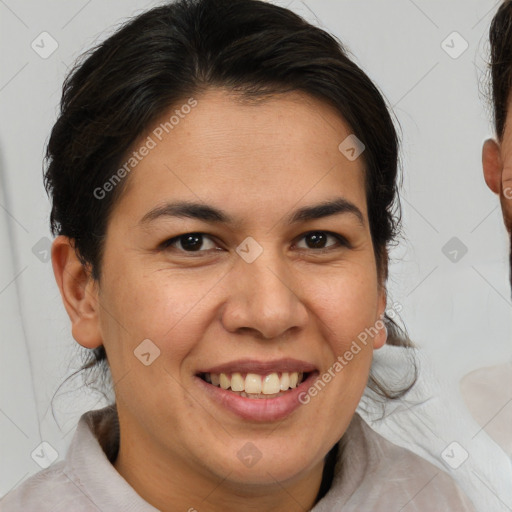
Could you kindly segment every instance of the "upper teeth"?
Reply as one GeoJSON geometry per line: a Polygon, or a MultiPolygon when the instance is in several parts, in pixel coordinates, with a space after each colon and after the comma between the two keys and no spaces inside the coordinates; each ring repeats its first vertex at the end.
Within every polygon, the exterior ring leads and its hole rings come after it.
{"type": "Polygon", "coordinates": [[[264,375],[252,373],[248,373],[244,375],[238,372],[230,374],[222,373],[218,374],[208,373],[204,375],[206,381],[225,389],[231,388],[232,391],[243,392],[253,394],[273,394],[288,390],[290,388],[295,388],[302,380],[303,376],[303,372],[283,372],[279,374],[276,372],[264,375]]]}

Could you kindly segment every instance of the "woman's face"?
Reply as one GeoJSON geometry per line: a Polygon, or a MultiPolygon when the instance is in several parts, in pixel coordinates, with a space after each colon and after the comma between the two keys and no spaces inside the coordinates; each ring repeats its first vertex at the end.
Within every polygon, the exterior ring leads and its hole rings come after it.
{"type": "Polygon", "coordinates": [[[194,108],[172,108],[133,148],[142,157],[128,177],[127,188],[113,210],[108,226],[98,296],[99,306],[92,326],[74,328],[75,339],[87,338],[94,329],[106,349],[113,378],[122,432],[121,451],[132,442],[131,450],[168,468],[173,466],[211,478],[227,478],[230,482],[267,484],[299,477],[321,464],[322,458],[346,430],[366,385],[373,351],[386,341],[382,331],[338,370],[332,370],[338,356],[342,357],[362,332],[376,324],[385,307],[385,293],[379,285],[367,214],[363,158],[349,159],[337,148],[352,132],[332,108],[301,93],[289,93],[255,104],[242,103],[221,90],[212,89],[197,98],[194,108]],[[295,371],[309,375],[308,381],[273,398],[249,398],[214,385],[218,379],[254,392],[263,378],[264,395],[284,387],[295,371]],[[299,401],[317,378],[330,370],[335,376],[304,404],[299,401]],[[338,201],[338,213],[319,210],[297,212],[330,201],[338,201]],[[176,204],[185,202],[200,205],[182,213],[176,204]],[[178,109],[180,120],[161,128],[178,109]],[[148,144],[148,134],[156,145],[146,152],[138,149],[148,144]]]}

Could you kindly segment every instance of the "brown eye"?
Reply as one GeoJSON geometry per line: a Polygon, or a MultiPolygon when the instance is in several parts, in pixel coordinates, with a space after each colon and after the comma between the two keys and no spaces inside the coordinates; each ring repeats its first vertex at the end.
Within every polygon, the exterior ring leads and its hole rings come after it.
{"type": "MultiPolygon", "coordinates": [[[[208,236],[201,233],[188,233],[172,238],[166,241],[162,244],[162,248],[167,248],[172,247],[177,249],[183,252],[204,252],[205,249],[201,250],[206,240],[212,240],[208,236]]],[[[210,242],[213,247],[217,246],[212,242],[210,242]]],[[[206,249],[211,249],[211,247],[206,249]]]]}
{"type": "Polygon", "coordinates": [[[324,246],[327,241],[328,236],[326,236],[326,234],[322,232],[312,232],[314,233],[310,233],[305,237],[306,243],[310,245],[310,248],[324,248],[324,246]]]}
{"type": "Polygon", "coordinates": [[[301,236],[306,242],[307,247],[304,248],[309,249],[313,249],[327,250],[334,249],[341,246],[347,246],[349,245],[346,239],[340,235],[339,235],[325,231],[312,231],[301,236]],[[327,245],[326,244],[330,237],[335,240],[335,243],[327,245]]]}

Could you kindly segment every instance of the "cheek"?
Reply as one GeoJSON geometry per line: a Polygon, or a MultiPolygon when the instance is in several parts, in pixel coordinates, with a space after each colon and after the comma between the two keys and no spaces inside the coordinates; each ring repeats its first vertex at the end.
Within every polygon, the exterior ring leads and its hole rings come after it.
{"type": "Polygon", "coordinates": [[[309,308],[319,317],[320,323],[325,329],[326,339],[331,340],[337,354],[342,351],[366,329],[374,325],[378,317],[378,292],[375,273],[371,271],[371,266],[350,271],[334,272],[330,275],[318,276],[309,284],[305,288],[305,294],[310,300],[309,308]]]}
{"type": "Polygon", "coordinates": [[[316,296],[314,310],[320,319],[319,324],[323,330],[323,336],[328,343],[324,345],[324,360],[326,365],[322,370],[322,379],[328,380],[330,392],[324,397],[333,407],[327,407],[317,413],[327,415],[334,423],[330,411],[336,411],[341,404],[348,411],[355,410],[367,383],[373,355],[372,338],[376,333],[375,327],[378,319],[378,292],[375,275],[372,277],[371,267],[367,267],[365,272],[345,273],[338,278],[328,282],[316,296]]]}
{"type": "Polygon", "coordinates": [[[108,284],[108,292],[104,310],[109,313],[103,314],[104,338],[113,350],[123,351],[126,357],[133,357],[133,351],[142,341],[148,339],[155,343],[162,353],[171,354],[169,361],[178,363],[193,347],[200,338],[206,313],[202,301],[209,290],[219,278],[201,279],[163,271],[145,273],[139,272],[119,272],[108,284]]]}

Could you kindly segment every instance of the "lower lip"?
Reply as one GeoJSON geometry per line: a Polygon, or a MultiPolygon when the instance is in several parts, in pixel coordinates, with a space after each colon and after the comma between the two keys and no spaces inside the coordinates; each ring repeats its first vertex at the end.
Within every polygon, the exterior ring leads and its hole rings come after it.
{"type": "Polygon", "coordinates": [[[300,406],[303,405],[299,400],[299,396],[303,393],[307,391],[317,377],[319,372],[312,372],[298,387],[290,389],[283,395],[277,397],[265,399],[254,399],[243,397],[237,394],[208,383],[196,375],[195,378],[206,394],[214,401],[243,419],[248,420],[262,422],[268,422],[280,420],[288,416],[300,406]]]}

